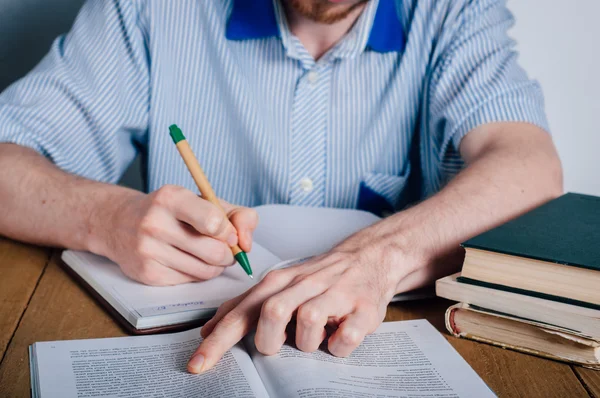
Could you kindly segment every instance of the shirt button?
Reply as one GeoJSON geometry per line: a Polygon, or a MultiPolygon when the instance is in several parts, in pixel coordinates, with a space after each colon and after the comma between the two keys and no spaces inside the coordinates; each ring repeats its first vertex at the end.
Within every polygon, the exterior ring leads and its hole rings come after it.
{"type": "Polygon", "coordinates": [[[313,181],[309,178],[304,178],[300,180],[300,185],[303,191],[309,193],[307,192],[311,192],[313,189],[313,181]]]}
{"type": "Polygon", "coordinates": [[[318,77],[318,73],[314,71],[312,71],[308,73],[307,78],[309,82],[309,83],[313,84],[317,81],[318,77]]]}

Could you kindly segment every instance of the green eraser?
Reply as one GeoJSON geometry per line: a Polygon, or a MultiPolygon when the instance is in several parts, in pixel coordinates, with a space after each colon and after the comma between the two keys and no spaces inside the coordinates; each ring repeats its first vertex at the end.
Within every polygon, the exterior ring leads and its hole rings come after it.
{"type": "Polygon", "coordinates": [[[169,127],[170,133],[171,136],[175,144],[183,140],[185,140],[185,137],[182,132],[178,127],[178,126],[174,124],[169,127]]]}

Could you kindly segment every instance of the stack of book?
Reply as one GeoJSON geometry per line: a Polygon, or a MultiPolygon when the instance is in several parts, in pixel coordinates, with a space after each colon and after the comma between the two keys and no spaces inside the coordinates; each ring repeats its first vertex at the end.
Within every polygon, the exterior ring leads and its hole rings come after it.
{"type": "Polygon", "coordinates": [[[436,281],[437,296],[460,302],[446,311],[446,327],[453,335],[506,348],[596,369],[600,369],[600,198],[591,196],[570,193],[562,196],[516,219],[463,243],[466,252],[462,272],[436,281]]]}

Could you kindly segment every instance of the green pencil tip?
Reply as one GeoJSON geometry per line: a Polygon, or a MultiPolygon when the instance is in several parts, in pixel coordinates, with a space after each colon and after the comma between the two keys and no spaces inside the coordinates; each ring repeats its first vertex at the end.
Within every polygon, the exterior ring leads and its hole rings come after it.
{"type": "Polygon", "coordinates": [[[174,142],[176,144],[181,141],[186,139],[182,132],[175,123],[169,127],[170,133],[170,135],[174,142]]]}
{"type": "Polygon", "coordinates": [[[248,275],[252,278],[253,273],[246,253],[242,251],[235,255],[235,258],[237,261],[248,275]]]}

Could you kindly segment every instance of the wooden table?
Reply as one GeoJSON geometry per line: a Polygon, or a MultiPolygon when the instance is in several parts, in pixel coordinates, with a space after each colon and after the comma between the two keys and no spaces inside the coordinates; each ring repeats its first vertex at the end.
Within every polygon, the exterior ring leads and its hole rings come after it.
{"type": "MultiPolygon", "coordinates": [[[[124,332],[95,301],[72,280],[58,265],[58,253],[52,250],[30,246],[0,238],[0,397],[26,397],[30,396],[27,346],[37,341],[125,336],[124,332]]],[[[450,302],[439,299],[391,305],[388,309],[386,320],[397,320],[426,318],[444,334],[450,342],[499,397],[591,397],[600,398],[600,372],[593,371],[468,341],[455,338],[445,332],[443,315],[450,302]]]]}

